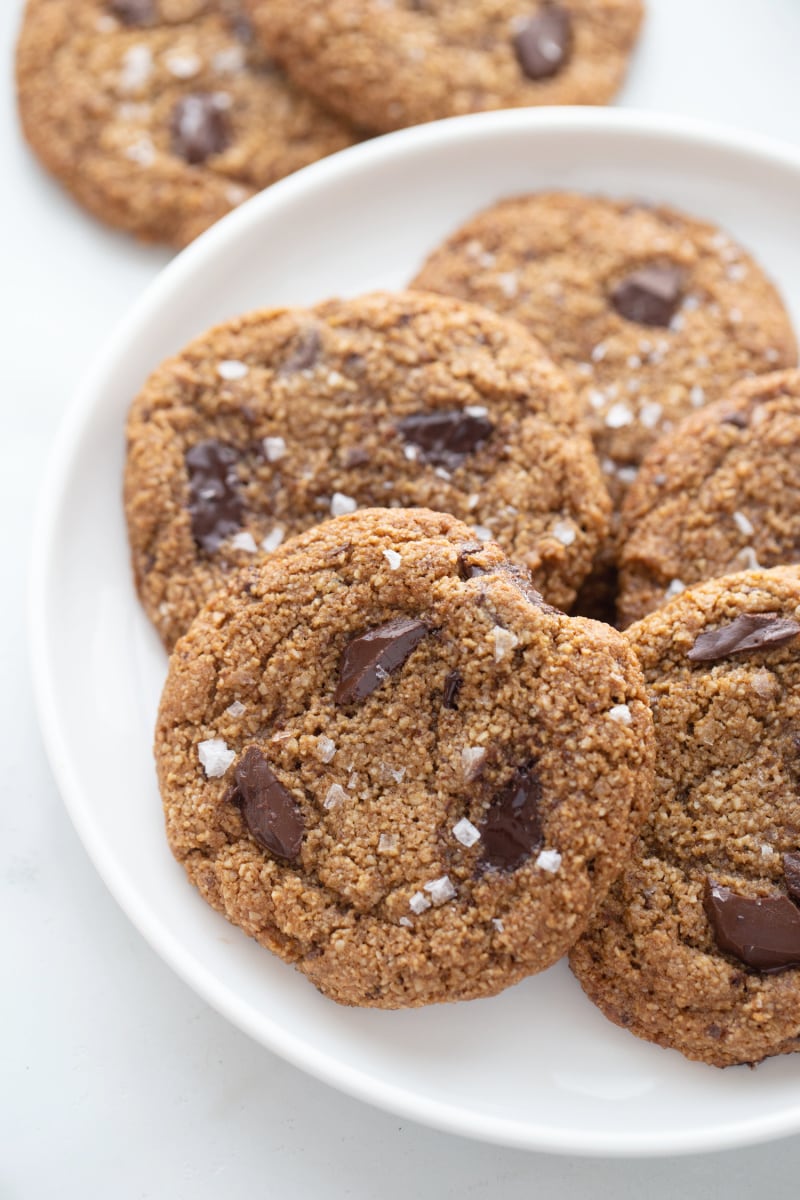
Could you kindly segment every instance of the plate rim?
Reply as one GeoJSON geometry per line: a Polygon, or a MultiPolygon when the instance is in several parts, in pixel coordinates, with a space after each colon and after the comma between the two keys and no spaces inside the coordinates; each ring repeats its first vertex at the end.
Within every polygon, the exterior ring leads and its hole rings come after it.
{"type": "Polygon", "coordinates": [[[209,229],[155,275],[116,326],[104,347],[97,352],[65,409],[49,453],[36,505],[29,561],[27,639],[36,711],[47,757],[66,811],[93,865],[116,902],[154,951],[190,988],[230,1022],[260,1044],[308,1074],[368,1104],[442,1131],[508,1147],[560,1154],[621,1158],[695,1154],[760,1143],[800,1131],[800,1101],[779,1113],[695,1130],[599,1133],[559,1129],[473,1112],[382,1080],[308,1044],[279,1025],[271,1016],[256,1012],[181,944],[168,926],[143,907],[136,889],[115,872],[113,845],[96,828],[72,762],[55,703],[55,684],[46,647],[48,580],[61,498],[69,486],[74,455],[96,408],[98,386],[121,351],[163,296],[204,266],[229,237],[268,218],[269,210],[290,201],[293,195],[324,188],[329,179],[343,179],[410,150],[485,138],[493,130],[617,134],[634,137],[646,134],[662,140],[718,148],[800,173],[800,150],[788,142],[718,123],[646,110],[574,108],[508,110],[467,115],[398,131],[351,147],[311,165],[269,187],[209,229]]]}

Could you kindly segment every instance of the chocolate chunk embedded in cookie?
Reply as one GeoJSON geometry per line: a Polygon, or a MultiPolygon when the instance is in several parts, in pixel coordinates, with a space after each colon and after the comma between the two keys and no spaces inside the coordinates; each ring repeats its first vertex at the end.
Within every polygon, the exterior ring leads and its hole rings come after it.
{"type": "Polygon", "coordinates": [[[363,511],[318,525],[229,581],[174,649],[158,719],[156,755],[170,846],[205,899],[339,1003],[394,1008],[491,995],[557,960],[581,933],[627,856],[651,794],[652,723],[636,661],[621,635],[599,624],[566,617],[548,607],[494,544],[476,548],[470,528],[448,515],[411,509],[363,511]],[[466,554],[475,571],[466,579],[461,565],[466,554]]]}
{"type": "Polygon", "coordinates": [[[154,373],[132,407],[129,418],[125,498],[136,581],[145,609],[169,647],[229,571],[316,523],[364,506],[424,506],[452,513],[474,527],[473,540],[495,538],[533,575],[549,602],[568,607],[608,527],[609,502],[589,438],[577,421],[574,390],[524,329],[476,307],[414,292],[331,301],[310,309],[274,310],[232,320],[202,336],[154,373]]]}
{"type": "Polygon", "coordinates": [[[800,507],[797,490],[800,479],[800,371],[792,370],[740,381],[723,399],[690,416],[649,451],[623,505],[620,559],[619,617],[624,624],[643,617],[673,595],[698,582],[758,564],[765,568],[800,562],[800,507]]]}
{"type": "Polygon", "coordinates": [[[741,573],[697,586],[630,628],[626,634],[643,667],[656,729],[656,787],[653,807],[629,862],[585,935],[571,952],[571,965],[585,991],[609,1018],[640,1036],[719,1067],[800,1050],[800,897],[797,868],[800,851],[800,567],[741,573]]]}
{"type": "Polygon", "coordinates": [[[183,245],[248,197],[283,176],[357,140],[348,127],[294,88],[254,42],[239,0],[27,0],[17,55],[17,78],[20,114],[27,139],[43,163],[93,215],[146,239],[183,245]]]}
{"type": "Polygon", "coordinates": [[[297,83],[358,126],[378,132],[474,111],[532,105],[603,104],[610,100],[621,85],[642,19],[642,0],[572,0],[564,4],[539,0],[417,0],[384,5],[364,0],[246,0],[256,29],[269,49],[297,83]]]}

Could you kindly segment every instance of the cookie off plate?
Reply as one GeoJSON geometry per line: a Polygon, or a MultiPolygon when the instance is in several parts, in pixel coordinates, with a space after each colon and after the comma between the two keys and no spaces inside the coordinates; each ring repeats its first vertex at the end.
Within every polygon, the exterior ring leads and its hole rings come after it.
{"type": "Polygon", "coordinates": [[[582,993],[564,962],[488,1000],[399,1012],[345,1009],[320,996],[299,973],[275,959],[205,905],[168,852],[151,751],[156,708],[166,672],[166,657],[134,595],[122,507],[123,431],[128,405],[155,364],[214,322],[254,307],[313,303],[327,297],[405,285],[437,243],[472,213],[506,195],[546,188],[575,189],[674,205],[722,226],[751,251],[780,287],[796,323],[800,323],[799,153],[781,145],[682,120],[620,111],[555,109],[484,114],[402,131],[317,163],[258,196],[200,238],[153,283],[100,354],[64,422],[43,494],[34,549],[31,606],[32,651],[40,714],[50,760],[77,830],[109,888],[148,941],[201,996],[262,1044],[328,1083],[381,1107],[446,1130],[499,1143],[555,1152],[618,1155],[675,1154],[744,1144],[800,1130],[800,1057],[764,1061],[757,1069],[712,1069],[637,1039],[606,1021],[582,993]]]}

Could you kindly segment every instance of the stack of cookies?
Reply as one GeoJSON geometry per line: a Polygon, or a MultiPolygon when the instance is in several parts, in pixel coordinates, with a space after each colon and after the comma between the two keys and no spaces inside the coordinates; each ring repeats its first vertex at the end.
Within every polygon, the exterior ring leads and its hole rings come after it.
{"type": "Polygon", "coordinates": [[[397,0],[135,0],[27,0],[17,57],[18,101],[25,136],[45,166],[98,218],[144,238],[182,246],[245,199],[293,171],[373,134],[457,114],[515,106],[606,103],[620,87],[642,18],[642,0],[397,0]]]}
{"type": "Polygon", "coordinates": [[[129,411],[125,501],[137,590],[171,657],[155,742],[170,847],[206,900],[339,1003],[392,1008],[492,995],[566,955],[586,992],[610,1018],[643,1037],[720,1066],[800,1049],[800,566],[800,382],[793,331],[777,292],[752,258],[718,229],[670,209],[552,192],[502,202],[458,230],[417,272],[412,290],[248,314],[212,329],[155,370],[129,411]]]}

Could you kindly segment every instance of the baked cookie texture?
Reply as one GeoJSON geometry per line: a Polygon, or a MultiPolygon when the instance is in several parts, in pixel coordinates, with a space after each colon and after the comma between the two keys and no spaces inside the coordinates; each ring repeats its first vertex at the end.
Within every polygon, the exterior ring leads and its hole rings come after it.
{"type": "Polygon", "coordinates": [[[800,567],[746,572],[707,582],[683,594],[630,628],[626,635],[642,666],[656,730],[656,777],[653,807],[630,859],[585,936],[571,951],[570,964],[587,994],[611,1020],[642,1037],[719,1067],[796,1051],[800,1043],[800,567]]]}
{"type": "Polygon", "coordinates": [[[642,18],[642,0],[572,0],[568,3],[522,3],[518,0],[403,0],[390,4],[372,0],[246,0],[254,24],[264,43],[293,79],[327,106],[364,129],[382,132],[450,116],[482,110],[534,105],[603,104],[610,100],[621,86],[642,18]]]}
{"type": "Polygon", "coordinates": [[[369,510],[334,519],[305,532],[269,557],[230,578],[174,649],[158,718],[155,751],[170,846],[205,899],[268,949],[298,968],[326,995],[343,1004],[394,1008],[491,995],[557,960],[580,933],[625,860],[652,788],[652,721],[636,659],[621,635],[606,626],[565,616],[545,605],[525,574],[509,564],[497,545],[475,543],[473,531],[453,517],[423,510],[369,510]]]}
{"type": "Polygon", "coordinates": [[[480,303],[525,324],[569,375],[578,390],[615,505],[619,505],[650,445],[696,408],[726,396],[731,384],[743,376],[797,365],[797,348],[791,324],[778,292],[751,256],[715,226],[669,208],[555,191],[504,200],[470,219],[430,256],[411,285],[480,303]]]}
{"type": "Polygon", "coordinates": [[[355,299],[332,300],[310,309],[270,310],[235,319],[208,332],[154,372],[128,414],[125,503],[136,585],[147,613],[169,648],[229,571],[316,523],[361,507],[426,507],[454,514],[471,525],[480,539],[496,538],[521,565],[530,569],[549,603],[568,606],[607,530],[610,504],[590,441],[579,420],[572,386],[524,329],[477,307],[420,293],[380,293],[355,299]]]}
{"type": "Polygon", "coordinates": [[[700,581],[758,565],[766,568],[800,561],[800,371],[792,370],[746,379],[731,388],[724,399],[693,414],[651,448],[624,502],[622,519],[618,613],[623,625],[637,620],[664,603],[665,599],[700,581]]]}
{"type": "Polygon", "coordinates": [[[239,0],[27,0],[17,51],[17,82],[19,109],[25,136],[46,168],[97,218],[147,239],[183,245],[260,189],[290,173],[357,140],[351,129],[293,86],[254,42],[239,0]]]}

